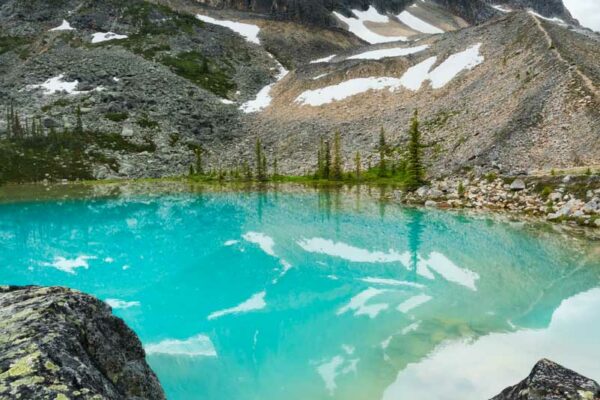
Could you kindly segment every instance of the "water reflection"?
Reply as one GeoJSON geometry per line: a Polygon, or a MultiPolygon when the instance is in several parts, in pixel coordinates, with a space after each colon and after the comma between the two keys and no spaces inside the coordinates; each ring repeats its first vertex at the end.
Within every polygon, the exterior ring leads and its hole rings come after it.
{"type": "Polygon", "coordinates": [[[549,356],[597,379],[600,373],[591,360],[597,360],[595,337],[584,327],[599,328],[598,295],[600,268],[597,243],[569,239],[546,230],[530,231],[527,226],[466,217],[443,212],[401,208],[385,201],[389,193],[355,188],[353,192],[319,190],[302,193],[215,193],[164,195],[136,195],[81,201],[6,204],[0,206],[0,283],[68,285],[111,300],[116,312],[135,329],[149,349],[149,360],[172,399],[373,399],[382,398],[481,399],[520,379],[540,356],[549,356]]]}

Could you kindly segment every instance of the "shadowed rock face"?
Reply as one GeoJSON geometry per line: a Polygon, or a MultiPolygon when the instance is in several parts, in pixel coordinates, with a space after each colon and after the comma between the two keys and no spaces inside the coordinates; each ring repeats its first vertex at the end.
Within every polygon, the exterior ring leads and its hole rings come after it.
{"type": "Polygon", "coordinates": [[[106,399],[164,399],[165,395],[154,373],[146,363],[144,350],[135,333],[120,319],[112,315],[110,307],[91,296],[65,288],[17,287],[0,286],[0,398],[43,399],[101,398],[106,399]]]}
{"type": "MultiPolygon", "coordinates": [[[[228,8],[274,15],[280,18],[302,21],[312,23],[328,25],[335,25],[335,22],[330,13],[335,10],[350,15],[349,9],[365,9],[371,5],[382,11],[399,12],[416,1],[412,0],[278,0],[195,0],[196,2],[219,8],[228,8]]],[[[438,4],[442,5],[471,23],[477,23],[485,21],[497,15],[499,11],[489,6],[499,4],[514,8],[529,8],[548,17],[557,17],[574,22],[571,16],[564,6],[562,0],[433,0],[438,4]]]]}
{"type": "Polygon", "coordinates": [[[600,386],[594,381],[584,377],[547,359],[543,359],[537,363],[528,377],[517,385],[508,388],[490,400],[565,400],[570,399],[593,400],[600,399],[600,386]]]}

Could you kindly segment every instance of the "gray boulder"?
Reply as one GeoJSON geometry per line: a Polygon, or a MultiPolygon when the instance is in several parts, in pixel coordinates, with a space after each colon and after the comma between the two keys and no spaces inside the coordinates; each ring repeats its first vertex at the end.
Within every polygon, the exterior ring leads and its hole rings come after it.
{"type": "Polygon", "coordinates": [[[520,191],[525,189],[526,187],[526,186],[525,182],[521,179],[516,179],[511,183],[510,188],[511,190],[516,191],[520,191]]]}
{"type": "Polygon", "coordinates": [[[77,291],[58,287],[18,287],[0,286],[0,399],[100,399],[117,400],[166,399],[157,378],[146,362],[143,348],[135,333],[119,318],[112,315],[110,307],[97,299],[77,291]]]}
{"type": "Polygon", "coordinates": [[[507,388],[498,395],[490,400],[596,400],[600,399],[600,386],[594,381],[582,376],[547,359],[542,359],[536,364],[528,377],[516,385],[511,387],[507,388]]]}

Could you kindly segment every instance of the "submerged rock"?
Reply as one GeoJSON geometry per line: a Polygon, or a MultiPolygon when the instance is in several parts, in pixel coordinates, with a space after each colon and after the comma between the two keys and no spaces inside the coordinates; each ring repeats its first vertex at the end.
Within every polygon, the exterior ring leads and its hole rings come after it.
{"type": "Polygon", "coordinates": [[[145,361],[145,353],[137,336],[121,319],[112,315],[110,307],[97,299],[77,291],[58,287],[16,287],[0,286],[0,398],[18,399],[164,399],[165,395],[156,376],[145,361]]]}
{"type": "Polygon", "coordinates": [[[584,377],[547,359],[541,359],[534,367],[530,374],[526,379],[514,386],[507,388],[491,400],[596,400],[600,399],[600,386],[594,381],[584,377]]]}

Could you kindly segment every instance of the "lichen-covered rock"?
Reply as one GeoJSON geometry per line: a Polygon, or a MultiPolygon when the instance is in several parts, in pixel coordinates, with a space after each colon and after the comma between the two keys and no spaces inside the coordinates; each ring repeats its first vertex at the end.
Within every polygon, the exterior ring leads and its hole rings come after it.
{"type": "Polygon", "coordinates": [[[542,359],[537,363],[528,377],[517,385],[507,388],[498,395],[491,400],[596,400],[600,399],[600,386],[594,381],[582,376],[547,359],[542,359]]]}
{"type": "Polygon", "coordinates": [[[112,315],[110,307],[95,298],[77,291],[58,287],[20,287],[0,286],[0,399],[132,399],[165,399],[164,393],[157,378],[146,362],[143,348],[135,333],[119,318],[112,315]]]}

